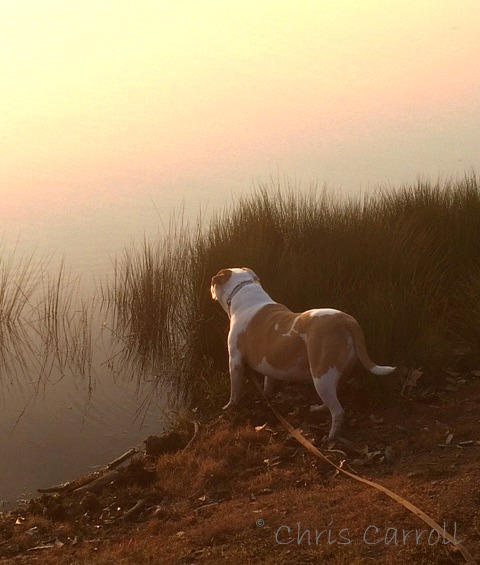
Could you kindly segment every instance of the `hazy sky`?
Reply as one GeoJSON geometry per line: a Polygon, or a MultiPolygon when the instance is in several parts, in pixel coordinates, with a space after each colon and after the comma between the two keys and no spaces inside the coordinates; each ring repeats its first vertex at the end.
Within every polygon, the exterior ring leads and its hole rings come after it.
{"type": "Polygon", "coordinates": [[[0,0],[0,126],[0,220],[52,217],[109,206],[113,200],[152,197],[159,206],[168,205],[185,195],[212,203],[223,202],[230,193],[250,189],[255,181],[285,175],[307,183],[317,180],[342,191],[364,190],[379,183],[410,181],[417,176],[456,175],[480,166],[480,6],[479,0],[374,1],[370,0],[261,1],[63,0],[0,0]]]}

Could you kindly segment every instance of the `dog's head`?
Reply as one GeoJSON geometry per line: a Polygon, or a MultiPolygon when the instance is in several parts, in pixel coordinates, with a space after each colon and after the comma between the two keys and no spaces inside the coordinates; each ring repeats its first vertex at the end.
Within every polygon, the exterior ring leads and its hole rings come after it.
{"type": "Polygon", "coordinates": [[[220,303],[223,309],[228,313],[230,308],[230,301],[238,288],[242,285],[251,282],[259,282],[259,279],[252,269],[245,267],[240,268],[228,268],[222,269],[212,278],[210,290],[212,298],[220,303]]]}

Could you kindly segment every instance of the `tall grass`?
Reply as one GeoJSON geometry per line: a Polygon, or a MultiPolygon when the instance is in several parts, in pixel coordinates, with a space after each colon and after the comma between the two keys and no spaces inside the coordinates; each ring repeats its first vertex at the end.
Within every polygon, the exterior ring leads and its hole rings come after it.
{"type": "Polygon", "coordinates": [[[57,373],[63,376],[68,372],[91,378],[93,312],[95,308],[95,296],[88,299],[81,294],[81,277],[72,278],[65,268],[62,260],[55,276],[47,273],[42,277],[42,288],[40,304],[36,308],[38,315],[36,322],[33,326],[37,334],[37,358],[41,358],[44,366],[50,367],[49,371],[56,369],[57,373]]]}
{"type": "Polygon", "coordinates": [[[194,342],[189,326],[190,318],[187,305],[192,294],[189,288],[188,267],[190,242],[188,229],[181,218],[171,222],[163,237],[152,243],[144,240],[140,247],[133,246],[124,250],[123,256],[115,262],[113,282],[110,278],[102,288],[104,311],[109,322],[106,327],[111,332],[110,349],[113,357],[107,363],[115,373],[132,374],[139,380],[157,380],[158,374],[163,376],[163,391],[167,381],[183,385],[185,380],[177,377],[190,370],[191,349],[194,342]],[[122,348],[118,351],[119,341],[122,348]]]}
{"type": "Polygon", "coordinates": [[[433,369],[449,366],[477,366],[480,361],[480,268],[480,188],[478,178],[473,174],[463,179],[433,183],[421,182],[396,189],[379,189],[373,196],[341,200],[324,190],[303,192],[285,187],[263,186],[212,218],[206,226],[200,219],[193,227],[179,222],[157,243],[144,242],[142,248],[127,252],[117,264],[115,283],[110,285],[106,294],[115,311],[115,331],[124,341],[129,352],[157,357],[176,369],[169,374],[186,394],[215,387],[218,374],[227,369],[226,336],[228,322],[224,313],[209,297],[210,278],[222,267],[248,266],[254,269],[273,298],[295,311],[324,306],[339,308],[355,316],[363,327],[371,355],[379,363],[415,365],[433,369]]]}

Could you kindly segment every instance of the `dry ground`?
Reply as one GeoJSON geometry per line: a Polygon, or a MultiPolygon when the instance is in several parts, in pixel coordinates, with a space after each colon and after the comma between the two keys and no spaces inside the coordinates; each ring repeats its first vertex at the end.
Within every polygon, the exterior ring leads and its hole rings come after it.
{"type": "MultiPolygon", "coordinates": [[[[308,453],[284,431],[260,400],[248,399],[243,411],[202,425],[194,441],[187,450],[165,453],[166,446],[150,441],[148,451],[159,454],[140,455],[120,471],[114,483],[95,493],[70,493],[46,495],[0,517],[0,563],[75,564],[226,564],[230,563],[289,564],[322,563],[449,564],[464,563],[462,555],[447,544],[421,520],[384,495],[343,476],[336,476],[331,468],[308,453]],[[142,508],[130,518],[124,514],[140,500],[144,501],[142,508]]],[[[435,375],[434,388],[427,377],[412,378],[401,396],[399,384],[383,391],[382,400],[372,398],[369,389],[352,389],[343,396],[348,415],[344,433],[352,443],[338,445],[355,471],[382,484],[413,502],[458,538],[480,562],[480,472],[478,463],[480,452],[480,379],[472,373],[443,375],[435,375]]],[[[329,425],[327,417],[309,413],[310,391],[300,394],[286,390],[276,401],[281,412],[309,438],[322,438],[329,425]]],[[[174,448],[183,447],[188,439],[181,433],[173,437],[174,448]]],[[[343,456],[339,453],[329,453],[336,462],[343,456]]]]}

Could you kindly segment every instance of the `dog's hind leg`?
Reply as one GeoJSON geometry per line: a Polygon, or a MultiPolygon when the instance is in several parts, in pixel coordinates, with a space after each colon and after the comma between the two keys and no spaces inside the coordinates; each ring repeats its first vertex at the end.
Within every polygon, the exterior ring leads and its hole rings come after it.
{"type": "Polygon", "coordinates": [[[337,395],[337,387],[341,374],[335,367],[331,367],[322,374],[317,373],[313,375],[313,380],[316,391],[326,407],[329,409],[332,421],[328,439],[331,440],[335,439],[343,423],[345,414],[344,410],[339,401],[337,395]]]}
{"type": "Polygon", "coordinates": [[[337,388],[340,380],[348,376],[356,361],[355,351],[353,347],[352,339],[341,329],[335,329],[322,337],[321,344],[316,340],[308,340],[307,345],[307,350],[311,374],[316,391],[330,412],[331,416],[331,426],[328,437],[329,441],[335,439],[341,429],[345,416],[345,412],[337,397],[337,388]]]}

